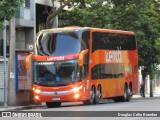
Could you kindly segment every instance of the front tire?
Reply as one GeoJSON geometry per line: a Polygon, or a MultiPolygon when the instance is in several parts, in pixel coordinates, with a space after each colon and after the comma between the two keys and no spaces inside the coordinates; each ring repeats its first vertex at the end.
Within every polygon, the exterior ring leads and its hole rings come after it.
{"type": "Polygon", "coordinates": [[[101,91],[101,86],[98,86],[98,88],[96,94],[95,101],[94,102],[95,104],[99,104],[100,98],[101,100],[101,94],[102,96],[101,91]]]}

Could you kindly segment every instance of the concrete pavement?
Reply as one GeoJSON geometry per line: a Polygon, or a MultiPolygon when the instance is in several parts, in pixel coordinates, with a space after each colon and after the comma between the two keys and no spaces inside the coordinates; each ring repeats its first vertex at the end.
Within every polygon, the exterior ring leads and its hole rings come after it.
{"type": "MultiPolygon", "coordinates": [[[[153,97],[160,97],[160,88],[155,88],[153,95],[153,97]]],[[[135,94],[137,95],[133,95],[133,98],[142,98],[142,95],[141,97],[140,93],[135,94]]],[[[146,94],[146,98],[148,98],[149,97],[150,99],[150,95],[148,94],[146,94]]]]}
{"type": "MultiPolygon", "coordinates": [[[[46,104],[43,103],[42,105],[36,105],[22,106],[11,106],[3,107],[5,106],[0,106],[0,111],[17,111],[26,109],[30,109],[38,107],[42,107],[46,104]]],[[[160,97],[160,88],[156,88],[154,91],[154,97],[160,97]]],[[[138,99],[142,98],[138,92],[136,95],[133,95],[133,99],[138,99]]],[[[149,98],[151,96],[147,95],[146,96],[145,98],[149,98]]]]}
{"type": "Polygon", "coordinates": [[[30,105],[28,106],[0,106],[0,111],[17,111],[26,109],[30,109],[38,107],[43,107],[43,105],[30,105]]]}

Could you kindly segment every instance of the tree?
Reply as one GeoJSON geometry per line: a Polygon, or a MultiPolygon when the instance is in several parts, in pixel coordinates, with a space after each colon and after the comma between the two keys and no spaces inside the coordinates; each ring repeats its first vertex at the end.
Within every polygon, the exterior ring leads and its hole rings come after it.
{"type": "Polygon", "coordinates": [[[48,11],[48,16],[46,22],[46,28],[51,28],[52,26],[53,21],[56,16],[60,14],[64,7],[68,5],[68,3],[69,5],[72,0],[60,0],[60,6],[57,10],[55,7],[54,2],[56,0],[50,0],[52,1],[52,5],[53,5],[52,9],[49,13],[48,11]]]}
{"type": "Polygon", "coordinates": [[[5,26],[3,24],[4,20],[9,20],[14,16],[15,16],[16,13],[19,8],[23,2],[23,0],[1,0],[0,3],[0,28],[3,28],[5,26]]]}
{"type": "Polygon", "coordinates": [[[65,21],[60,23],[62,27],[63,26],[80,26],[97,27],[106,28],[110,28],[110,21],[111,15],[110,17],[111,6],[109,4],[105,4],[104,5],[103,0],[83,0],[83,3],[82,1],[77,4],[79,6],[74,6],[72,10],[61,14],[65,21]]]}
{"type": "MultiPolygon", "coordinates": [[[[138,39],[139,61],[139,66],[144,66],[144,69],[142,73],[144,79],[149,73],[151,80],[152,80],[156,69],[156,65],[160,63],[160,31],[160,15],[159,17],[160,9],[160,1],[158,0],[104,0],[84,0],[83,5],[80,5],[75,7],[70,11],[68,11],[62,15],[67,20],[61,24],[66,25],[73,25],[84,26],[97,27],[106,28],[119,29],[133,31],[136,33],[137,41],[138,39]]],[[[151,98],[153,96],[152,92],[151,90],[150,94],[151,98]]]]}

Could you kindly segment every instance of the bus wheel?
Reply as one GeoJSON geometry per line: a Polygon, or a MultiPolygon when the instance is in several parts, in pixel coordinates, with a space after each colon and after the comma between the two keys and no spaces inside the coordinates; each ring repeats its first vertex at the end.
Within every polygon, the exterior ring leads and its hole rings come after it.
{"type": "Polygon", "coordinates": [[[95,99],[95,104],[99,104],[99,102],[101,98],[101,86],[98,86],[98,87],[95,99]]]}
{"type": "Polygon", "coordinates": [[[132,96],[132,89],[130,88],[127,90],[128,94],[127,101],[131,101],[130,100],[132,96]]]}
{"type": "Polygon", "coordinates": [[[124,94],[121,98],[121,100],[122,102],[126,102],[128,98],[128,91],[126,85],[124,87],[124,94]]]}
{"type": "Polygon", "coordinates": [[[59,107],[61,106],[61,102],[46,102],[46,105],[48,108],[59,107]]]}
{"type": "Polygon", "coordinates": [[[95,102],[95,87],[93,86],[91,91],[90,100],[90,104],[94,104],[95,102]]]}

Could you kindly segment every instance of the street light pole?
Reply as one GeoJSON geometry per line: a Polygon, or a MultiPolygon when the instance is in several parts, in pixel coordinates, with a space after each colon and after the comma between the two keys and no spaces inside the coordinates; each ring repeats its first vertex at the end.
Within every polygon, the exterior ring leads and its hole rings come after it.
{"type": "Polygon", "coordinates": [[[9,106],[7,104],[7,88],[6,84],[7,86],[6,82],[7,78],[6,80],[6,20],[4,20],[4,24],[3,35],[3,49],[4,63],[4,107],[5,107],[9,106]]]}
{"type": "Polygon", "coordinates": [[[16,35],[15,37],[15,18],[12,18],[10,21],[10,43],[9,58],[9,68],[8,66],[9,72],[8,91],[8,105],[13,106],[17,105],[16,104],[16,88],[15,73],[15,41],[16,43],[15,39],[16,35]]]}

